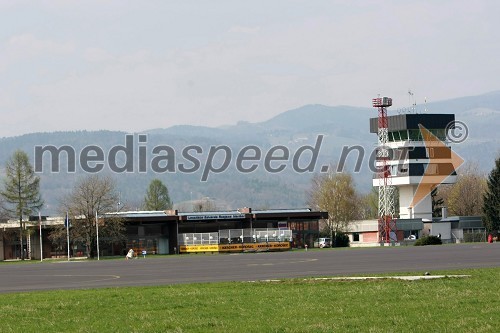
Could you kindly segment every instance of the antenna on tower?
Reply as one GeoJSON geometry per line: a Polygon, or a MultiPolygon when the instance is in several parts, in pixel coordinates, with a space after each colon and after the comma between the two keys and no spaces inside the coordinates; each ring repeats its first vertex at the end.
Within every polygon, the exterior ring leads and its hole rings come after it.
{"type": "Polygon", "coordinates": [[[416,103],[414,97],[414,93],[409,89],[408,88],[409,101],[410,109],[410,113],[416,113],[416,103]]]}

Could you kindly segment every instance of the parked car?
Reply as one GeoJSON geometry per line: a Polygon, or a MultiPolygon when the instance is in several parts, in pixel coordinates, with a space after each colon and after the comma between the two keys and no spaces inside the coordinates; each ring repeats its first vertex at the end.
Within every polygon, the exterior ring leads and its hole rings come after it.
{"type": "Polygon", "coordinates": [[[319,238],[318,243],[319,248],[331,247],[331,239],[329,238],[319,238]]]}

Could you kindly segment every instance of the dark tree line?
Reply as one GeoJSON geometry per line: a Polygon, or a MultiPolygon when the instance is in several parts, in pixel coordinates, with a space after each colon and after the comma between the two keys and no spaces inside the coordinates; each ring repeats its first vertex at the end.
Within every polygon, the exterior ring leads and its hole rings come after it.
{"type": "Polygon", "coordinates": [[[490,232],[498,234],[500,227],[500,157],[498,157],[495,162],[495,167],[491,172],[488,177],[487,184],[487,188],[483,198],[483,203],[484,221],[486,229],[490,232]]]}

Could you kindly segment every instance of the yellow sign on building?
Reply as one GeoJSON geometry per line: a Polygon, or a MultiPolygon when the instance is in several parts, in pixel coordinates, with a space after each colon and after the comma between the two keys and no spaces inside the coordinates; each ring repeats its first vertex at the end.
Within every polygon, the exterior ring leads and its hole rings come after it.
{"type": "Polygon", "coordinates": [[[180,248],[180,252],[183,253],[187,253],[206,252],[216,252],[220,251],[218,245],[181,245],[180,248]]]}
{"type": "Polygon", "coordinates": [[[183,253],[212,252],[235,252],[252,251],[283,250],[290,250],[290,242],[270,242],[268,243],[258,243],[236,244],[230,244],[208,245],[180,245],[180,252],[183,253]]]}

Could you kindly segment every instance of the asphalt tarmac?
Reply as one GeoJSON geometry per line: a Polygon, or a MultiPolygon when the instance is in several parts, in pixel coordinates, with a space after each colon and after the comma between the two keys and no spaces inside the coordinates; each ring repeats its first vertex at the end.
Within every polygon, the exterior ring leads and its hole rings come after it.
{"type": "Polygon", "coordinates": [[[48,261],[37,263],[0,264],[0,293],[17,292],[40,290],[77,289],[134,286],[151,286],[187,283],[229,281],[250,281],[306,277],[343,276],[395,272],[413,272],[420,273],[451,269],[496,267],[500,266],[500,243],[480,243],[417,247],[408,246],[369,248],[329,249],[264,253],[212,254],[201,254],[179,255],[155,258],[154,256],[130,260],[121,260],[48,261]]]}

